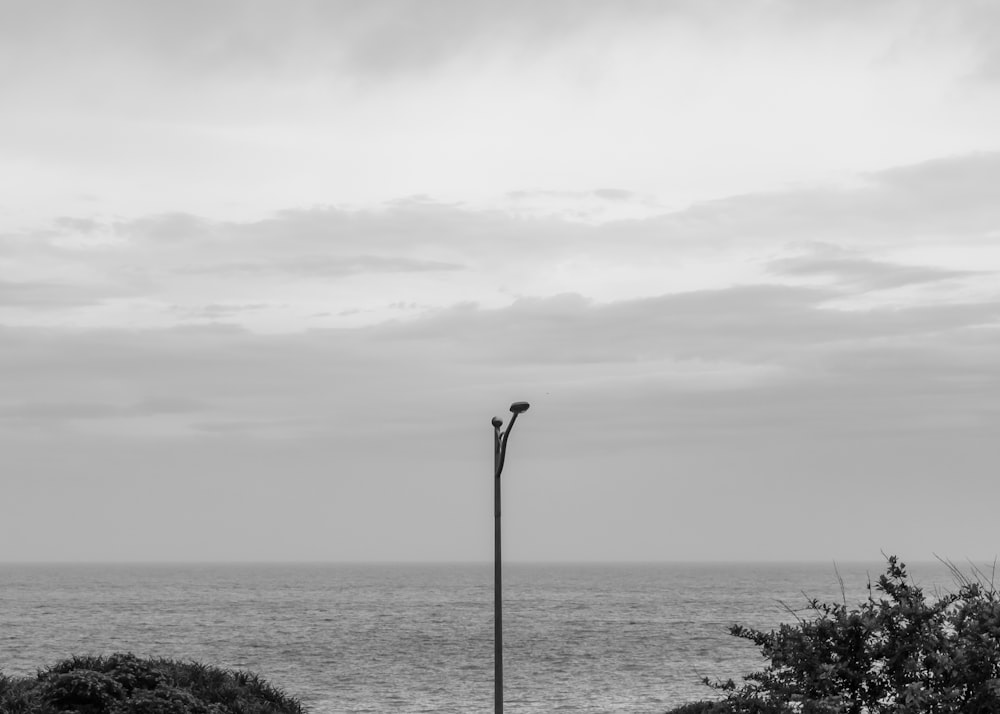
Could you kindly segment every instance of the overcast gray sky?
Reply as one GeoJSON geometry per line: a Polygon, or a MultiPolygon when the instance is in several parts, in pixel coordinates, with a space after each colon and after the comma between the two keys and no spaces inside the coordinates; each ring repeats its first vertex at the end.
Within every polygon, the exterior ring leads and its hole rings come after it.
{"type": "Polygon", "coordinates": [[[512,560],[878,560],[881,550],[911,560],[996,557],[1000,407],[1000,6],[995,2],[536,1],[33,3],[0,1],[0,560],[489,560],[492,556],[492,432],[488,421],[516,399],[533,404],[512,435],[504,482],[505,555],[512,560]]]}

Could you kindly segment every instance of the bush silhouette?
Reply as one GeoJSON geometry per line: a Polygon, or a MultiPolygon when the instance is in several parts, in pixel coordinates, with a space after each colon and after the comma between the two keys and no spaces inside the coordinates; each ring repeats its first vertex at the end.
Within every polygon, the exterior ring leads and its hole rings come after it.
{"type": "Polygon", "coordinates": [[[108,656],[72,657],[38,673],[37,677],[15,678],[0,675],[0,711],[4,714],[54,714],[73,712],[81,714],[303,714],[302,704],[253,673],[228,670],[193,662],[182,662],[166,659],[141,659],[132,654],[117,653],[108,656]]]}
{"type": "Polygon", "coordinates": [[[87,670],[76,670],[63,673],[54,673],[46,677],[40,692],[42,701],[59,711],[75,711],[84,714],[102,714],[111,710],[115,703],[124,697],[124,690],[113,678],[100,672],[87,670]]]}
{"type": "Polygon", "coordinates": [[[119,703],[111,710],[112,714],[221,714],[227,710],[219,704],[207,704],[192,694],[184,690],[171,687],[160,687],[155,689],[147,689],[137,690],[125,701],[119,703]]]}
{"type": "Polygon", "coordinates": [[[1000,600],[994,579],[975,569],[970,577],[949,564],[958,590],[936,598],[928,598],[894,555],[889,557],[886,571],[874,586],[869,582],[869,599],[853,609],[842,603],[807,602],[812,619],[801,618],[770,633],[734,624],[731,634],[755,643],[768,665],[744,677],[744,682],[705,682],[727,694],[719,706],[737,714],[926,714],[980,714],[1000,712],[1000,600]]]}

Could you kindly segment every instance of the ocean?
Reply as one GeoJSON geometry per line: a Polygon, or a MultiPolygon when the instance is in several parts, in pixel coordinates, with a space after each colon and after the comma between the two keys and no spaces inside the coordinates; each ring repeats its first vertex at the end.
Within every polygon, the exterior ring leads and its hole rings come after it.
{"type": "MultiPolygon", "coordinates": [[[[6,565],[0,565],[0,673],[26,676],[69,656],[129,651],[142,656],[163,656],[255,672],[303,701],[314,714],[358,712],[432,712],[452,714],[493,711],[493,592],[491,564],[405,565],[304,564],[88,565],[6,565]]],[[[807,595],[826,600],[841,599],[840,572],[851,604],[865,598],[868,574],[874,582],[885,564],[677,564],[506,564],[504,570],[505,711],[510,712],[652,713],[715,695],[700,679],[739,677],[763,664],[755,647],[727,633],[733,622],[768,629],[793,618],[787,607],[802,608],[807,595]]],[[[911,566],[916,580],[928,589],[953,586],[952,578],[940,563],[911,566]]]]}

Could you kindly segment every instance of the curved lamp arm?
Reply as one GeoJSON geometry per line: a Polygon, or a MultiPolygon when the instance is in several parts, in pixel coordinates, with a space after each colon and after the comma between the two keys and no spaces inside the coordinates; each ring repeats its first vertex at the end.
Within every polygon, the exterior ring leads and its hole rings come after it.
{"type": "Polygon", "coordinates": [[[517,419],[517,412],[512,417],[505,431],[500,436],[498,431],[496,436],[499,440],[498,447],[499,451],[495,467],[495,474],[498,479],[502,472],[504,464],[507,445],[510,433],[517,419]]]}
{"type": "Polygon", "coordinates": [[[508,440],[517,418],[520,414],[528,410],[529,406],[528,402],[516,402],[511,405],[510,410],[512,414],[511,420],[506,429],[502,432],[500,431],[503,421],[494,416],[491,423],[494,427],[495,443],[495,477],[499,478],[502,472],[505,460],[506,449],[508,440]]]}

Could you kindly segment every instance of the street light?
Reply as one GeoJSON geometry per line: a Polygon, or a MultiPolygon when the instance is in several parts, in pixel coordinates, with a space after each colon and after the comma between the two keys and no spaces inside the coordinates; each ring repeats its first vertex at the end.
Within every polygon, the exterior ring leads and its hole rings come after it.
{"type": "Polygon", "coordinates": [[[510,405],[511,419],[506,430],[501,432],[503,421],[497,417],[493,417],[491,421],[494,431],[494,508],[495,530],[494,577],[495,621],[495,714],[502,714],[503,708],[502,624],[501,589],[501,538],[500,477],[503,469],[508,439],[518,416],[527,411],[530,405],[526,402],[515,402],[510,405]]]}

